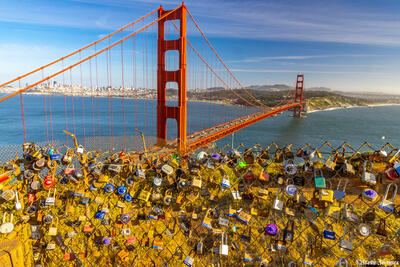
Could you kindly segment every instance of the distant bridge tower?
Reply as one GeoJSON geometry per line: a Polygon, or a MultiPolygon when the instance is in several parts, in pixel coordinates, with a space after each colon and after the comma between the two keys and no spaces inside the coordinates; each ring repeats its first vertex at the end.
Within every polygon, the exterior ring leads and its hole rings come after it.
{"type": "MultiPolygon", "coordinates": [[[[176,119],[178,131],[178,139],[177,137],[178,150],[183,151],[186,149],[187,122],[187,111],[186,94],[187,90],[186,77],[186,8],[183,4],[180,8],[165,17],[158,22],[158,51],[157,88],[157,136],[158,144],[163,146],[167,141],[167,119],[170,118],[176,119]],[[166,105],[166,84],[169,82],[176,82],[178,86],[178,106],[172,107],[166,105]],[[180,34],[179,39],[173,40],[165,40],[165,22],[171,20],[179,20],[180,34]],[[167,71],[165,68],[166,62],[166,52],[170,50],[174,50],[178,51],[179,57],[179,69],[174,71],[167,71]]],[[[161,5],[158,15],[159,18],[171,11],[163,9],[161,5]]]]}
{"type": "MultiPolygon", "coordinates": [[[[294,100],[294,102],[302,102],[303,100],[303,89],[304,79],[304,75],[297,75],[296,88],[294,100]]],[[[301,105],[295,108],[294,109],[293,117],[300,117],[302,112],[303,106],[301,105]]]]}

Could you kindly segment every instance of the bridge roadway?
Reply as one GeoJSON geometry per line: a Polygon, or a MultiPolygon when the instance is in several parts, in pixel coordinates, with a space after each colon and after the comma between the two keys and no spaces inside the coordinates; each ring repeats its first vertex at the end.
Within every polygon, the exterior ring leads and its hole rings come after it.
{"type": "MultiPolygon", "coordinates": [[[[259,121],[264,119],[275,115],[287,110],[306,104],[306,102],[292,102],[277,107],[266,109],[261,110],[252,114],[241,117],[228,122],[217,125],[212,127],[195,133],[187,137],[187,148],[186,152],[192,152],[198,149],[229,135],[246,127],[259,121]]],[[[176,140],[168,142],[164,147],[156,146],[149,150],[147,154],[160,155],[166,155],[175,152],[177,144],[176,140]]]]}

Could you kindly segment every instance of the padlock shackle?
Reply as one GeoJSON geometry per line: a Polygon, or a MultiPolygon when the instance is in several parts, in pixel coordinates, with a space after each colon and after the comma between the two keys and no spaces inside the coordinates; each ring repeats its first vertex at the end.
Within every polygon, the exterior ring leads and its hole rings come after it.
{"type": "Polygon", "coordinates": [[[391,201],[392,202],[396,201],[395,200],[395,198],[397,194],[398,188],[397,184],[393,183],[389,183],[386,188],[385,194],[383,199],[382,201],[388,200],[387,199],[387,197],[389,193],[390,189],[393,184],[394,187],[393,195],[391,201]]]}

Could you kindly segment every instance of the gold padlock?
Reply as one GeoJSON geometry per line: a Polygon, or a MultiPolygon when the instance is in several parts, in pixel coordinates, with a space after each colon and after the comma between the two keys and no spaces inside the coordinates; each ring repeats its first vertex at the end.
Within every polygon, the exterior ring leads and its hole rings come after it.
{"type": "Polygon", "coordinates": [[[51,226],[49,227],[48,234],[50,236],[56,236],[58,231],[58,228],[57,228],[59,220],[58,217],[57,218],[56,217],[54,221],[53,219],[51,226]]]}

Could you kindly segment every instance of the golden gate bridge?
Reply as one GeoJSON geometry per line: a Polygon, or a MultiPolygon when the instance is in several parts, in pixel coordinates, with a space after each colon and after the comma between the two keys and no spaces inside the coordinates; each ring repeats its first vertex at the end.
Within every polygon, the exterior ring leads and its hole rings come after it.
{"type": "MultiPolygon", "coordinates": [[[[141,128],[147,138],[155,136],[157,141],[153,145],[153,151],[166,151],[165,148],[188,152],[193,151],[264,119],[287,110],[293,110],[295,116],[300,117],[305,103],[303,96],[304,75],[297,75],[295,91],[290,91],[276,106],[266,106],[252,95],[239,81],[223,61],[184,4],[172,10],[164,10],[162,6],[139,19],[104,37],[48,64],[0,85],[0,87],[11,86],[19,89],[0,99],[6,105],[8,99],[19,96],[21,112],[22,134],[25,142],[31,141],[30,128],[27,124],[25,107],[31,103],[24,103],[24,95],[33,91],[41,93],[43,98],[39,119],[44,121],[46,126],[43,134],[49,144],[55,143],[55,132],[66,130],[82,138],[84,143],[91,138],[100,147],[101,137],[107,136],[111,150],[116,136],[123,140],[123,150],[127,149],[128,136],[132,135],[139,122],[143,124],[141,128]],[[188,92],[201,92],[205,102],[215,101],[213,95],[219,88],[225,92],[223,101],[233,104],[241,102],[241,106],[226,105],[223,114],[219,114],[219,119],[215,120],[215,105],[205,105],[200,109],[199,104],[188,105],[188,92]],[[53,113],[56,107],[52,98],[61,91],[64,99],[65,122],[55,123],[53,113]],[[167,141],[167,119],[175,119],[177,127],[177,137],[167,141]],[[197,119],[202,129],[191,127],[189,117],[197,119]],[[120,130],[114,132],[114,122],[121,119],[123,126],[120,130]],[[115,96],[122,97],[122,109],[116,107],[115,96]],[[108,122],[104,122],[99,114],[104,112],[108,113],[108,122]],[[107,97],[107,105],[103,105],[99,99],[107,97]],[[142,106],[137,103],[138,99],[143,102],[142,106]],[[59,89],[53,88],[56,83],[59,89]],[[156,123],[156,127],[149,126],[156,123]]],[[[66,145],[71,137],[66,136],[66,145]]]]}

